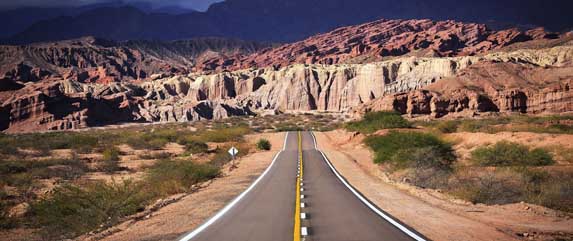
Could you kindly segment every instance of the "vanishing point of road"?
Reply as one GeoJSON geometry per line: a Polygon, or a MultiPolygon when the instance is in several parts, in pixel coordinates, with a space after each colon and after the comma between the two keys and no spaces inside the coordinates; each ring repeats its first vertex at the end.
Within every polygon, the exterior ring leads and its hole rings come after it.
{"type": "Polygon", "coordinates": [[[317,147],[316,140],[312,132],[287,132],[285,136],[283,150],[277,154],[268,168],[251,186],[209,220],[179,240],[184,241],[300,241],[363,241],[386,240],[390,241],[413,240],[426,240],[423,236],[376,207],[353,188],[334,168],[326,156],[317,147]]]}

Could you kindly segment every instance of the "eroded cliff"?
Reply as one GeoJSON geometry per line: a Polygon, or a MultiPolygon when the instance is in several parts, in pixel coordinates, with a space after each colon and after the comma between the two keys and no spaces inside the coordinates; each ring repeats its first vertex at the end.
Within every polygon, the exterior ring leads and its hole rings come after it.
{"type": "Polygon", "coordinates": [[[145,121],[180,122],[204,119],[217,119],[235,115],[248,115],[270,110],[275,111],[321,110],[326,111],[362,113],[373,110],[393,110],[412,115],[431,115],[435,117],[458,114],[470,116],[485,112],[559,113],[573,110],[571,85],[573,78],[573,45],[564,45],[545,49],[530,49],[476,56],[436,58],[430,57],[405,57],[386,61],[363,64],[313,65],[296,64],[276,70],[272,68],[250,69],[206,75],[196,74],[179,75],[136,83],[83,83],[76,80],[60,80],[48,85],[38,83],[29,85],[2,98],[1,112],[3,123],[2,128],[17,131],[28,129],[33,125],[35,129],[68,129],[122,122],[145,121]]]}

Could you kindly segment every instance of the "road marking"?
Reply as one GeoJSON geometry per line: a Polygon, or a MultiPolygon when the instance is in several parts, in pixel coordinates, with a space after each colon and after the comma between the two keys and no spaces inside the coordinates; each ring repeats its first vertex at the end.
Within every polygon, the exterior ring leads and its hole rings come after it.
{"type": "Polygon", "coordinates": [[[297,165],[298,163],[296,185],[295,212],[294,217],[293,240],[296,241],[301,241],[301,207],[304,207],[304,203],[301,203],[301,192],[304,188],[301,188],[301,184],[303,176],[303,170],[302,147],[302,137],[300,132],[297,132],[298,152],[298,158],[297,165]]]}
{"type": "Polygon", "coordinates": [[[306,227],[302,227],[301,230],[301,235],[304,236],[308,236],[308,228],[306,227]]]}
{"type": "Polygon", "coordinates": [[[341,176],[331,163],[327,156],[322,151],[318,149],[316,138],[313,132],[309,132],[313,138],[315,149],[320,152],[324,160],[333,172],[344,185],[362,202],[374,212],[381,217],[409,236],[415,240],[420,241],[426,241],[425,239],[398,222],[383,212],[373,204],[370,202],[359,193],[341,176]]]}
{"type": "Polygon", "coordinates": [[[230,203],[221,210],[214,216],[193,231],[188,234],[179,240],[181,241],[189,241],[223,216],[232,208],[249,192],[262,180],[271,169],[274,165],[276,161],[279,156],[286,148],[287,140],[289,135],[288,131],[285,135],[284,145],[282,151],[278,152],[274,157],[271,163],[263,173],[243,192],[238,196],[230,203]]]}

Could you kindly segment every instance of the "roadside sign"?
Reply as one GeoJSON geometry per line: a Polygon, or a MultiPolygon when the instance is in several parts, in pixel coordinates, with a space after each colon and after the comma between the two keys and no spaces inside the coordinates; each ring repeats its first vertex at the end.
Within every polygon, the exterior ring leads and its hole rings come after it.
{"type": "Polygon", "coordinates": [[[235,157],[238,153],[238,149],[234,147],[231,147],[228,151],[229,154],[233,157],[235,157]]]}

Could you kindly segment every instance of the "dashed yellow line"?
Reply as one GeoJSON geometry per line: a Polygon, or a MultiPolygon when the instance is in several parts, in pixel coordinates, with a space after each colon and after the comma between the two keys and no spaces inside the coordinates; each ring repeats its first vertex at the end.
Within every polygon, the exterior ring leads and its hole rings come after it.
{"type": "Polygon", "coordinates": [[[300,132],[298,132],[298,176],[296,182],[296,187],[295,210],[294,218],[293,241],[301,241],[301,221],[300,217],[301,213],[301,181],[303,177],[303,170],[302,147],[302,138],[300,132]]]}

